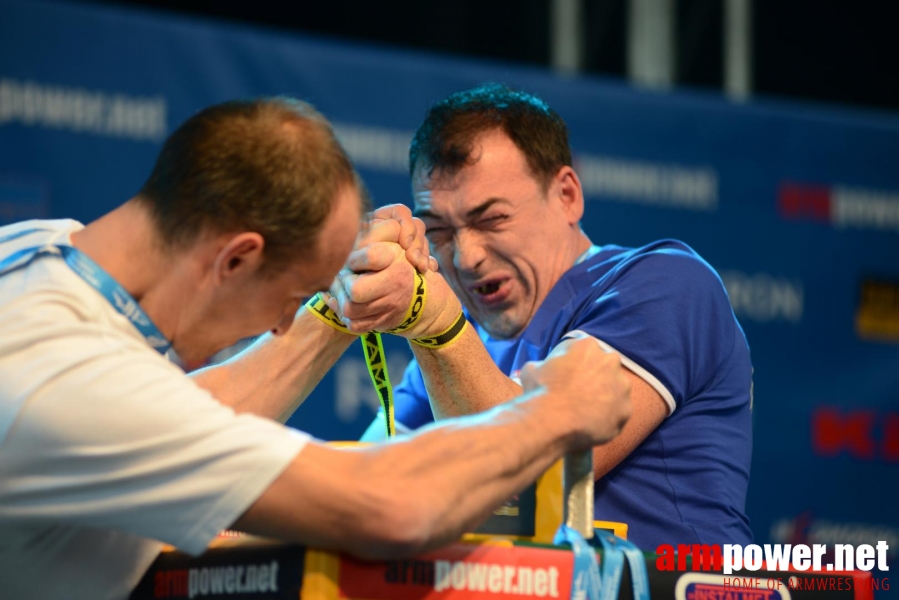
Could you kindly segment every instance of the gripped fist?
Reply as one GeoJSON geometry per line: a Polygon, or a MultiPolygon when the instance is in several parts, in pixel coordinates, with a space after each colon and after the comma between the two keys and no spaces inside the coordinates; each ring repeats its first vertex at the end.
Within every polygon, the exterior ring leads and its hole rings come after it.
{"type": "Polygon", "coordinates": [[[419,219],[412,216],[411,210],[407,206],[400,204],[382,206],[370,214],[369,221],[357,240],[356,248],[361,248],[368,244],[380,241],[385,242],[396,242],[404,249],[408,262],[412,265],[421,273],[437,269],[436,259],[430,256],[429,248],[425,233],[424,223],[419,219]]]}
{"type": "Polygon", "coordinates": [[[580,332],[575,332],[556,346],[544,361],[527,363],[520,373],[522,386],[526,392],[542,388],[553,398],[546,402],[547,419],[562,419],[573,430],[574,450],[581,450],[608,442],[618,434],[631,415],[630,381],[622,368],[619,354],[605,351],[596,340],[580,332]]]}
{"type": "MultiPolygon", "coordinates": [[[[402,323],[410,306],[418,279],[413,266],[408,262],[406,253],[398,244],[390,242],[375,242],[353,251],[348,259],[346,266],[338,275],[330,289],[330,297],[326,299],[330,308],[340,317],[351,332],[360,333],[371,331],[389,331],[402,323]]],[[[414,338],[437,334],[450,327],[461,310],[461,305],[442,277],[431,269],[421,276],[426,280],[427,294],[421,316],[411,328],[397,334],[407,338],[414,338]]]]}
{"type": "MultiPolygon", "coordinates": [[[[391,329],[401,323],[410,304],[416,279],[415,269],[407,259],[406,252],[398,243],[379,241],[369,243],[353,251],[348,258],[345,268],[341,270],[332,284],[327,304],[340,317],[351,332],[360,334],[370,331],[383,331],[391,329]]],[[[396,223],[394,220],[383,223],[396,223]]]]}

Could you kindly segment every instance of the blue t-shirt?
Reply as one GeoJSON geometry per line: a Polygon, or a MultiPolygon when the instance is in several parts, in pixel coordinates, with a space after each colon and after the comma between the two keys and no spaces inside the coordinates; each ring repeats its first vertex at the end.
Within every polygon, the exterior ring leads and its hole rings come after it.
{"type": "MultiPolygon", "coordinates": [[[[582,330],[620,353],[624,364],[654,388],[669,405],[669,415],[631,454],[595,484],[595,519],[628,523],[628,538],[644,550],[653,551],[661,544],[748,544],[753,539],[745,512],[752,448],[751,417],[752,366],[745,336],[735,317],[721,281],[713,269],[688,246],[678,241],[664,240],[636,249],[606,245],[567,272],[554,286],[521,336],[510,340],[494,340],[481,328],[474,324],[490,355],[503,372],[514,377],[527,361],[544,359],[569,331],[582,330]]],[[[397,422],[414,429],[434,420],[418,364],[413,359],[395,393],[397,422]]]]}

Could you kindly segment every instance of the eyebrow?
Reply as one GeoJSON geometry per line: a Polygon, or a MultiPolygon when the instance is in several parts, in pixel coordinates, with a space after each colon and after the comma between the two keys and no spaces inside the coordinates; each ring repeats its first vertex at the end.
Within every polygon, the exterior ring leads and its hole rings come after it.
{"type": "Polygon", "coordinates": [[[440,219],[440,217],[429,210],[415,209],[413,211],[413,216],[419,218],[429,218],[440,219]]]}
{"type": "MultiPolygon", "coordinates": [[[[474,220],[496,203],[504,201],[504,199],[495,197],[487,200],[475,207],[469,210],[465,215],[467,220],[474,220]]],[[[442,220],[440,216],[435,214],[428,210],[419,210],[417,209],[413,211],[413,216],[420,218],[430,218],[442,220]]]]}

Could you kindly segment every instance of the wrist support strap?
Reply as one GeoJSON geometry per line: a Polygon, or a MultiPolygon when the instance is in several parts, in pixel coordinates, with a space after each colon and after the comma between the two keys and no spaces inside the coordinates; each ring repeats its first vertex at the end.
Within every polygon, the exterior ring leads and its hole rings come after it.
{"type": "Polygon", "coordinates": [[[329,307],[325,301],[322,293],[318,293],[305,303],[305,308],[320,320],[337,330],[352,335],[358,335],[349,331],[345,324],[341,321],[337,314],[329,307]]]}
{"type": "Polygon", "coordinates": [[[424,276],[416,270],[414,273],[415,277],[415,283],[412,300],[402,323],[396,327],[387,331],[387,333],[399,333],[407,330],[415,324],[423,313],[427,296],[427,290],[424,276]]]}
{"type": "Polygon", "coordinates": [[[467,326],[467,321],[463,312],[461,310],[459,315],[452,325],[447,329],[435,336],[411,339],[410,342],[423,347],[433,349],[439,349],[450,345],[459,339],[467,326]]]}

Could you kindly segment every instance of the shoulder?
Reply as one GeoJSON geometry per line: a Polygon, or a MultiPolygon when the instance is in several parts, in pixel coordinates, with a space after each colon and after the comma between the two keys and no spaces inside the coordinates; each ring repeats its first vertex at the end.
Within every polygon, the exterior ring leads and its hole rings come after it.
{"type": "Polygon", "coordinates": [[[593,323],[607,335],[610,329],[624,333],[641,331],[652,337],[663,331],[701,330],[707,322],[716,321],[723,326],[734,320],[729,299],[719,276],[703,258],[685,243],[675,240],[662,240],[637,248],[607,247],[590,261],[578,280],[570,283],[572,297],[574,324],[582,328],[587,323],[593,323]]]}
{"type": "Polygon", "coordinates": [[[614,287],[618,291],[634,288],[640,289],[648,287],[660,292],[695,292],[723,291],[723,284],[712,266],[687,244],[678,240],[664,239],[636,248],[628,248],[617,246],[606,246],[587,262],[582,278],[593,287],[602,289],[614,287]]]}
{"type": "Polygon", "coordinates": [[[23,327],[28,322],[43,322],[48,325],[61,324],[70,321],[89,321],[109,323],[112,317],[108,314],[111,310],[107,302],[70,269],[62,260],[54,256],[46,256],[12,272],[0,275],[0,329],[23,327]]]}
{"type": "Polygon", "coordinates": [[[81,293],[91,290],[56,255],[38,255],[32,260],[23,262],[23,258],[32,257],[39,247],[71,244],[71,234],[84,228],[78,221],[66,220],[34,220],[17,223],[0,228],[0,310],[8,310],[12,307],[22,308],[23,303],[15,300],[28,296],[27,306],[41,300],[73,301],[77,303],[79,297],[92,298],[91,294],[81,293]]]}
{"type": "Polygon", "coordinates": [[[602,274],[622,270],[620,269],[638,267],[643,269],[672,267],[677,268],[697,268],[712,271],[710,265],[694,250],[684,242],[672,239],[663,239],[640,247],[632,248],[611,245],[603,246],[599,252],[585,262],[588,266],[588,271],[597,274],[602,274]]]}

